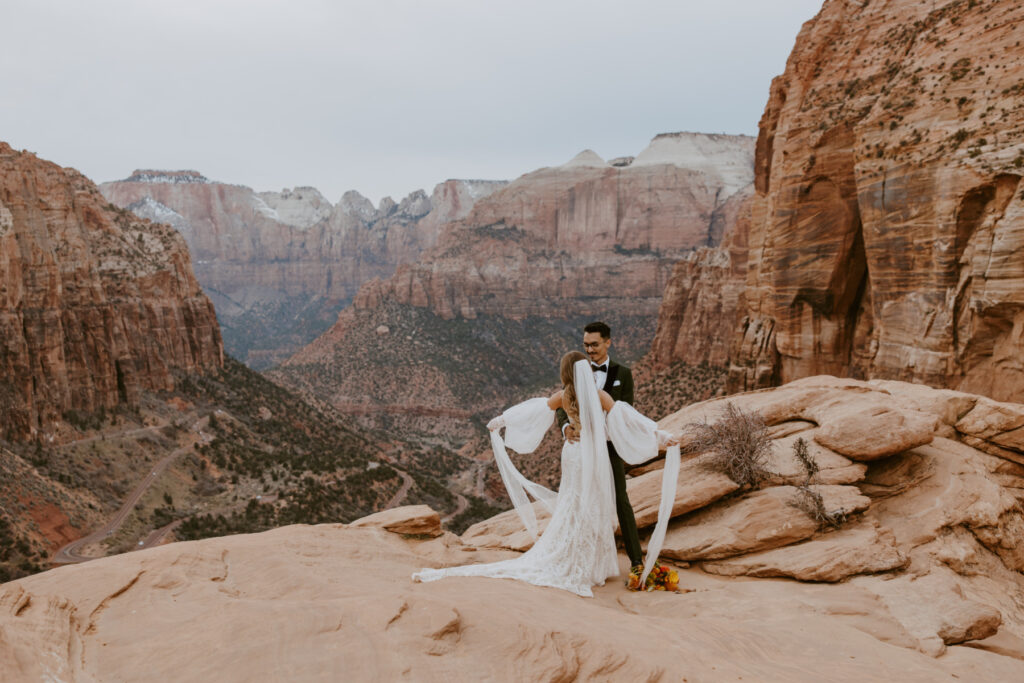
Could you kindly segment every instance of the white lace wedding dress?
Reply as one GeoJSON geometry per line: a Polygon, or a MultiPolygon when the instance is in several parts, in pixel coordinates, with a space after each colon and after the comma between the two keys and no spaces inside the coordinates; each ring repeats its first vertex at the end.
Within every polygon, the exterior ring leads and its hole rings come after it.
{"type": "MultiPolygon", "coordinates": [[[[524,454],[535,450],[554,421],[554,412],[543,398],[531,399],[507,410],[494,422],[506,429],[504,442],[496,429],[491,430],[492,445],[501,476],[516,509],[528,529],[537,537],[536,519],[526,493],[543,503],[552,514],[546,529],[531,549],[519,557],[494,563],[421,570],[412,577],[423,582],[456,576],[478,576],[514,579],[541,586],[551,586],[591,598],[593,585],[603,585],[607,578],[619,574],[614,534],[616,520],[613,481],[606,440],[612,440],[621,458],[634,465],[652,459],[669,435],[656,429],[656,424],[623,402],[616,402],[607,416],[602,411],[589,362],[580,360],[573,368],[580,407],[580,440],[563,446],[561,461],[561,477],[558,494],[525,478],[512,464],[504,445],[524,454]]],[[[650,571],[661,547],[674,496],[679,465],[679,447],[668,448],[664,473],[659,521],[649,541],[644,576],[650,571]]]]}

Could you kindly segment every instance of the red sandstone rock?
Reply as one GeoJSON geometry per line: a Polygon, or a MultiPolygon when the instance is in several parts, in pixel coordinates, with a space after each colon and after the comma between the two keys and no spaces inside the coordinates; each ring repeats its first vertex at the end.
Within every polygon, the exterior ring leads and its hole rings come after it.
{"type": "Polygon", "coordinates": [[[212,306],[193,275],[189,252],[182,237],[165,225],[150,223],[110,206],[92,183],[72,169],[65,169],[0,143],[0,334],[5,352],[0,353],[0,430],[6,438],[46,437],[67,410],[90,412],[136,402],[142,389],[172,389],[172,370],[203,372],[219,368],[223,361],[220,333],[212,306]]]}
{"type": "Polygon", "coordinates": [[[912,380],[1013,400],[1024,399],[1024,264],[1019,257],[1024,244],[1024,195],[1020,190],[1024,109],[1020,104],[1020,83],[1024,73],[1024,48],[1018,28],[1024,17],[1024,6],[1014,1],[930,3],[911,1],[858,3],[828,0],[818,15],[803,26],[784,73],[774,80],[760,127],[755,168],[757,196],[751,235],[743,326],[732,355],[731,388],[755,388],[819,373],[912,380]]]}
{"type": "Polygon", "coordinates": [[[922,3],[911,0],[864,3],[828,0],[818,15],[803,26],[783,74],[774,80],[760,126],[755,165],[755,197],[738,220],[746,237],[742,255],[719,249],[681,263],[667,287],[656,340],[648,359],[656,366],[679,360],[730,364],[728,388],[735,391],[766,387],[817,374],[918,381],[1004,400],[1024,400],[1024,198],[1020,181],[1024,170],[1024,109],[1020,102],[1024,49],[1017,28],[1024,19],[1024,6],[1011,1],[922,3]]]}
{"type": "Polygon", "coordinates": [[[394,533],[416,535],[440,536],[442,532],[439,514],[426,505],[411,505],[386,510],[361,518],[350,523],[349,526],[358,527],[370,526],[383,528],[394,533]]]}
{"type": "Polygon", "coordinates": [[[744,188],[726,202],[721,213],[725,231],[723,243],[716,247],[703,247],[685,257],[676,264],[664,292],[659,312],[657,332],[645,360],[655,369],[680,361],[692,364],[706,363],[726,366],[739,320],[738,315],[744,293],[748,254],[746,242],[751,220],[752,188],[744,188]]]}

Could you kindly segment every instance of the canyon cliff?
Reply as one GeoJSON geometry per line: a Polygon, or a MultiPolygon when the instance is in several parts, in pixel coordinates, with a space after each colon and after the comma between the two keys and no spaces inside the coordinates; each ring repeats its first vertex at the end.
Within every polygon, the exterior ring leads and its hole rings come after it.
{"type": "Polygon", "coordinates": [[[399,264],[411,262],[435,243],[442,223],[465,216],[476,200],[504,185],[502,181],[449,180],[436,186],[431,196],[418,190],[398,203],[387,197],[376,207],[356,191],[348,191],[334,206],[313,187],[300,187],[274,192],[256,192],[247,187],[211,181],[195,171],[136,170],[128,179],[101,184],[101,190],[110,201],[143,217],[173,225],[184,236],[195,259],[196,276],[215,305],[224,333],[227,350],[255,368],[264,368],[281,361],[326,329],[365,281],[391,275],[399,264]]]}
{"type": "Polygon", "coordinates": [[[318,397],[376,427],[396,428],[400,422],[457,441],[479,429],[467,419],[479,421],[520,393],[549,386],[557,381],[557,361],[563,352],[579,347],[582,324],[598,317],[614,328],[614,356],[627,362],[639,358],[649,345],[663,291],[676,261],[700,247],[718,244],[739,197],[749,193],[753,164],[752,137],[675,133],[657,136],[636,158],[607,163],[588,149],[563,165],[531,172],[476,202],[465,217],[445,224],[434,246],[415,263],[401,265],[389,279],[374,279],[363,286],[332,328],[272,373],[274,379],[318,397]]]}
{"type": "Polygon", "coordinates": [[[733,391],[765,387],[820,373],[916,381],[981,393],[1003,400],[1024,399],[1024,197],[1020,182],[1024,169],[1024,54],[1020,29],[1024,8],[1017,2],[995,1],[852,3],[829,0],[800,32],[784,73],[773,81],[757,140],[754,196],[746,210],[750,220],[733,225],[743,249],[707,254],[680,265],[667,293],[662,325],[651,356],[660,364],[681,360],[729,365],[728,388],[733,391]],[[723,290],[737,292],[735,314],[717,298],[723,290]],[[727,332],[730,348],[706,338],[727,332]]]}
{"type": "Polygon", "coordinates": [[[58,438],[63,416],[70,411],[89,413],[137,403],[143,390],[168,390],[174,388],[174,370],[202,373],[218,369],[223,361],[221,338],[212,306],[193,275],[189,252],[183,239],[171,227],[146,221],[110,205],[92,182],[74,170],[60,167],[0,142],[0,338],[4,339],[0,359],[0,435],[11,440],[58,438]]]}

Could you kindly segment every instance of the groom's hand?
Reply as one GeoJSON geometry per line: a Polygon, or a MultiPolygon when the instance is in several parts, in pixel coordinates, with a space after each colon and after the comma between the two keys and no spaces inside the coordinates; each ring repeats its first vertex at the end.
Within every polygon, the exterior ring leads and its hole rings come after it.
{"type": "Polygon", "coordinates": [[[565,427],[564,433],[566,440],[571,443],[576,443],[579,439],[579,434],[571,423],[565,427]]]}

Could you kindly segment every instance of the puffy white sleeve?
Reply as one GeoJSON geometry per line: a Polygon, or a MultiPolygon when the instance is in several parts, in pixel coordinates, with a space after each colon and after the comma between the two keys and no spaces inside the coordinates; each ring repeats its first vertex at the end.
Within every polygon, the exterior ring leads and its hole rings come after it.
{"type": "Polygon", "coordinates": [[[503,412],[500,418],[489,423],[489,428],[497,422],[505,428],[504,442],[511,449],[521,454],[530,453],[537,449],[554,420],[556,412],[548,406],[548,398],[537,397],[511,407],[503,412]]]}
{"type": "Polygon", "coordinates": [[[555,411],[549,407],[545,398],[534,398],[513,406],[488,423],[492,447],[500,475],[515,509],[534,539],[538,536],[536,517],[527,495],[539,501],[552,513],[557,503],[557,494],[543,486],[527,479],[515,467],[506,451],[506,444],[519,453],[529,453],[535,451],[554,420],[555,411]],[[505,427],[505,440],[498,432],[505,427]]]}
{"type": "Polygon", "coordinates": [[[628,403],[617,401],[609,412],[606,419],[608,437],[612,442],[620,458],[631,465],[639,465],[656,457],[659,450],[673,435],[658,429],[654,421],[638,412],[628,403]]]}
{"type": "MultiPolygon", "coordinates": [[[[617,401],[613,406],[606,419],[608,437],[614,444],[617,454],[626,462],[637,465],[657,457],[659,447],[664,447],[673,436],[669,433],[658,429],[655,422],[640,413],[627,403],[617,401]]],[[[663,544],[675,499],[681,455],[679,445],[667,448],[665,466],[662,471],[662,489],[657,523],[650,536],[640,586],[645,585],[646,578],[652,569],[663,544]]]]}

